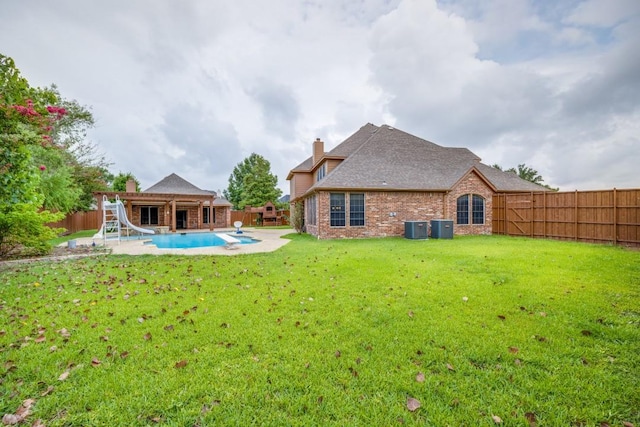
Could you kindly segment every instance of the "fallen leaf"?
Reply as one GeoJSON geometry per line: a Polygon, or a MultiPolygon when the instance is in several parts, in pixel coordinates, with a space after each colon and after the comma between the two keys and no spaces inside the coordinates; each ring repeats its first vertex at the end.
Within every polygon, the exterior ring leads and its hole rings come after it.
{"type": "Polygon", "coordinates": [[[633,423],[625,421],[624,420],[623,425],[625,427],[635,427],[633,423]]]}
{"type": "Polygon", "coordinates": [[[120,353],[120,358],[123,359],[127,358],[129,354],[129,352],[128,351],[124,351],[120,353]]]}
{"type": "Polygon", "coordinates": [[[97,358],[93,357],[91,361],[91,364],[93,367],[97,367],[101,365],[101,361],[97,358]]]}
{"type": "Polygon", "coordinates": [[[15,414],[5,414],[2,419],[2,423],[5,425],[14,425],[20,423],[30,415],[31,406],[35,403],[35,399],[25,399],[22,403],[18,409],[16,410],[15,414]]]}
{"type": "MultiPolygon", "coordinates": [[[[581,333],[583,336],[591,336],[592,334],[592,332],[588,330],[582,330],[581,333]]],[[[37,343],[37,340],[36,341],[37,343]]]]}
{"type": "Polygon", "coordinates": [[[21,418],[14,414],[5,414],[2,418],[2,423],[5,425],[14,425],[19,423],[23,420],[21,418]]]}
{"type": "Polygon", "coordinates": [[[424,373],[420,372],[416,375],[416,381],[420,383],[424,382],[425,381],[425,377],[424,373]]]}
{"type": "Polygon", "coordinates": [[[520,366],[522,363],[520,359],[515,359],[514,362],[515,365],[520,366]]]}
{"type": "Polygon", "coordinates": [[[46,390],[41,393],[42,398],[43,397],[51,393],[54,389],[54,387],[52,386],[48,386],[46,390]]]}
{"type": "Polygon", "coordinates": [[[31,427],[47,427],[41,419],[37,419],[32,423],[31,427]]]}
{"type": "Polygon", "coordinates": [[[492,419],[494,422],[494,423],[498,424],[502,423],[502,419],[498,416],[494,415],[492,415],[492,419]]]}
{"type": "Polygon", "coordinates": [[[174,367],[177,368],[182,368],[186,366],[188,362],[186,361],[188,360],[182,360],[178,362],[177,362],[174,367]]]}
{"type": "Polygon", "coordinates": [[[530,427],[536,427],[537,423],[537,418],[535,414],[535,413],[530,412],[526,412],[525,414],[525,418],[526,418],[528,422],[530,427]]]}
{"type": "Polygon", "coordinates": [[[152,337],[151,333],[147,333],[143,336],[144,340],[151,340],[152,338],[152,337]]]}
{"type": "Polygon", "coordinates": [[[67,370],[60,375],[58,379],[59,381],[63,381],[67,379],[69,376],[70,372],[71,371],[67,370]]]}
{"type": "Polygon", "coordinates": [[[546,317],[547,316],[546,312],[540,312],[539,315],[543,317],[546,317]]]}
{"type": "Polygon", "coordinates": [[[341,353],[340,350],[337,350],[334,355],[335,355],[336,358],[340,358],[341,357],[341,353]]]}
{"type": "Polygon", "coordinates": [[[611,427],[609,423],[604,421],[602,422],[600,422],[600,427],[611,427]]]}
{"type": "Polygon", "coordinates": [[[455,371],[455,369],[451,364],[447,363],[446,365],[447,369],[451,371],[455,371]]]}
{"type": "Polygon", "coordinates": [[[175,328],[174,327],[173,325],[168,325],[164,327],[164,330],[167,331],[171,331],[175,328]]]}
{"type": "Polygon", "coordinates": [[[407,399],[407,409],[412,412],[417,410],[421,405],[420,401],[416,400],[418,399],[412,398],[411,397],[407,399]]]}
{"type": "Polygon", "coordinates": [[[503,315],[498,315],[497,317],[502,320],[504,320],[507,318],[503,315]]]}
{"type": "Polygon", "coordinates": [[[46,339],[45,335],[40,335],[33,341],[36,343],[41,343],[46,341],[46,339]]]}
{"type": "Polygon", "coordinates": [[[409,317],[412,318],[413,318],[414,314],[413,311],[409,311],[408,314],[409,317]]]}
{"type": "Polygon", "coordinates": [[[517,354],[519,351],[520,350],[516,347],[509,347],[509,352],[515,354],[517,354]]]}
{"type": "Polygon", "coordinates": [[[57,351],[57,346],[54,345],[50,347],[49,350],[50,352],[54,352],[57,351]]]}

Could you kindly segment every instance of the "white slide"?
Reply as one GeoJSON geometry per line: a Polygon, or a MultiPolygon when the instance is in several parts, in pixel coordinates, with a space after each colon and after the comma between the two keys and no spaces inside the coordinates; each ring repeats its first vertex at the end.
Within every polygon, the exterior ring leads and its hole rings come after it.
{"type": "Polygon", "coordinates": [[[124,224],[131,229],[139,232],[145,234],[155,234],[155,231],[151,229],[142,228],[134,225],[129,221],[123,204],[120,200],[116,200],[116,207],[118,211],[118,215],[120,222],[124,224]]]}
{"type": "Polygon", "coordinates": [[[118,195],[115,202],[109,202],[105,194],[103,197],[103,224],[93,238],[107,239],[107,235],[111,232],[116,231],[117,239],[120,240],[121,234],[121,229],[120,224],[125,225],[128,229],[136,231],[143,234],[155,234],[154,230],[136,226],[129,221],[124,204],[120,201],[118,195]]]}

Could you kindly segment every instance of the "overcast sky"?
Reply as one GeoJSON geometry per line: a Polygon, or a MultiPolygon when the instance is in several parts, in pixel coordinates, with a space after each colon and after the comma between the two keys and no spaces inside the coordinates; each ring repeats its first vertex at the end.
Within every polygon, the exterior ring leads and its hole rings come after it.
{"type": "Polygon", "coordinates": [[[328,151],[367,123],[390,125],[444,146],[468,147],[486,163],[511,167],[523,163],[537,170],[550,185],[566,190],[640,187],[640,0],[302,0],[181,0],[114,0],[97,2],[78,0],[0,1],[0,52],[10,57],[33,86],[57,85],[62,95],[91,107],[97,125],[88,136],[112,163],[111,172],[133,172],[145,189],[173,172],[203,189],[226,189],[233,167],[254,151],[269,160],[284,195],[289,193],[287,172],[311,155],[312,140],[322,138],[328,151]]]}

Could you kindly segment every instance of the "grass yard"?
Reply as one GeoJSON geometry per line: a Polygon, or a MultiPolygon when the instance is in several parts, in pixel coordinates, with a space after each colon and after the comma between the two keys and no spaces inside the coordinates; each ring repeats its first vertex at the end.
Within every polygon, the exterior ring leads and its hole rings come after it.
{"type": "Polygon", "coordinates": [[[310,237],[292,235],[293,242],[273,253],[232,256],[107,256],[60,262],[41,262],[0,267],[0,413],[16,416],[23,401],[30,413],[23,423],[49,426],[152,425],[191,426],[221,425],[362,426],[419,425],[446,426],[617,426],[640,425],[640,252],[608,246],[490,236],[421,241],[396,238],[346,241],[318,241],[310,237]]]}

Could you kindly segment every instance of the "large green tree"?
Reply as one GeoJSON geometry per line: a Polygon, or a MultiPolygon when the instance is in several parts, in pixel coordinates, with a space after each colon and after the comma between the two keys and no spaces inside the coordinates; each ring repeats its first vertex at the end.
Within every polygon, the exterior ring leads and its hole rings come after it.
{"type": "Polygon", "coordinates": [[[558,188],[554,188],[544,183],[544,179],[538,172],[538,171],[530,167],[523,163],[524,164],[518,164],[517,169],[512,167],[508,169],[504,170],[500,165],[496,164],[491,166],[495,168],[507,172],[511,172],[517,175],[522,179],[537,184],[554,191],[558,191],[558,188]]]}
{"type": "Polygon", "coordinates": [[[133,180],[136,185],[136,191],[139,192],[140,190],[140,183],[131,171],[126,173],[120,172],[114,177],[112,181],[111,188],[113,191],[122,192],[126,192],[126,184],[128,180],[133,180]]]}
{"type": "Polygon", "coordinates": [[[80,105],[77,101],[64,99],[60,94],[58,88],[54,85],[48,88],[36,90],[49,93],[53,98],[53,103],[58,106],[56,111],[65,111],[51,127],[51,144],[57,148],[60,160],[57,164],[52,165],[51,173],[65,175],[69,173],[72,181],[67,188],[72,192],[77,193],[76,201],[67,211],[85,211],[91,209],[94,200],[93,192],[108,189],[108,183],[113,177],[107,169],[110,164],[96,146],[87,139],[87,131],[94,126],[94,119],[88,107],[80,105]]]}
{"type": "Polygon", "coordinates": [[[229,178],[229,187],[222,192],[226,198],[233,204],[235,209],[243,209],[247,206],[263,206],[267,201],[277,202],[282,194],[281,190],[277,188],[277,177],[271,173],[270,162],[260,155],[253,153],[241,162],[237,164],[229,178]]]}
{"type": "MultiPolygon", "coordinates": [[[[43,253],[50,249],[47,241],[56,235],[57,231],[46,226],[47,223],[60,219],[64,214],[56,215],[45,209],[42,181],[47,182],[41,176],[47,169],[45,165],[36,165],[34,158],[35,151],[50,150],[53,154],[57,148],[51,142],[52,131],[56,121],[66,112],[48,103],[56,99],[47,91],[41,91],[31,88],[26,80],[21,76],[12,59],[0,54],[0,257],[6,257],[21,253],[43,253]]],[[[46,157],[44,153],[40,153],[42,158],[46,157]]]]}

